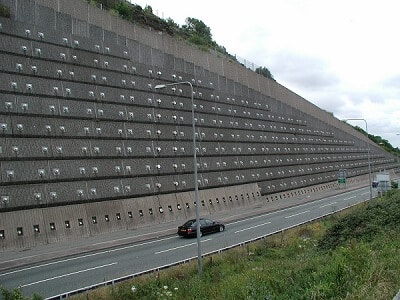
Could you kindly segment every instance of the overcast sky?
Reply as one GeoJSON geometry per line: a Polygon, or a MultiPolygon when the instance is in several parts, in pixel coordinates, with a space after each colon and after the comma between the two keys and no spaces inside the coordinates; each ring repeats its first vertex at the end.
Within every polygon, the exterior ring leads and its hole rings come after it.
{"type": "MultiPolygon", "coordinates": [[[[267,67],[278,82],[324,110],[333,113],[338,119],[361,118],[367,120],[368,132],[386,139],[395,147],[400,147],[400,116],[400,0],[337,0],[333,1],[325,0],[262,0],[233,1],[221,0],[130,0],[143,8],[147,5],[152,7],[153,13],[164,19],[171,18],[179,25],[183,25],[187,17],[195,18],[204,22],[210,29],[214,41],[227,49],[228,53],[247,60],[258,66],[267,67]]],[[[353,125],[357,125],[365,130],[365,121],[348,121],[353,125]]]]}

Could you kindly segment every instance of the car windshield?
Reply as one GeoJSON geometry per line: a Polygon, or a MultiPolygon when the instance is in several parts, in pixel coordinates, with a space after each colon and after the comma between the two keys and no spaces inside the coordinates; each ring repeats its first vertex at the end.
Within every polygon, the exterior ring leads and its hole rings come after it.
{"type": "Polygon", "coordinates": [[[195,226],[196,223],[195,220],[190,220],[188,221],[182,226],[186,227],[190,227],[195,226]]]}

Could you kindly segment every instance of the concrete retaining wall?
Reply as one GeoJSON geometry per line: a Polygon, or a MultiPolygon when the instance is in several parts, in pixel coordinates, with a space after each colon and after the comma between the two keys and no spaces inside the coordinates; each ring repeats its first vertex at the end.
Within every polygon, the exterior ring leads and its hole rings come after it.
{"type": "Polygon", "coordinates": [[[181,40],[125,21],[80,0],[16,0],[0,0],[11,9],[11,19],[0,18],[0,174],[0,249],[21,248],[165,222],[193,218],[195,213],[194,196],[191,95],[195,103],[195,127],[199,193],[202,214],[211,215],[215,212],[253,204],[259,201],[279,201],[324,189],[335,188],[338,169],[346,169],[349,180],[365,176],[369,170],[393,169],[397,165],[394,157],[370,142],[361,134],[278,83],[270,80],[213,51],[204,52],[181,40]],[[179,84],[162,90],[153,89],[157,84],[179,84]]]}

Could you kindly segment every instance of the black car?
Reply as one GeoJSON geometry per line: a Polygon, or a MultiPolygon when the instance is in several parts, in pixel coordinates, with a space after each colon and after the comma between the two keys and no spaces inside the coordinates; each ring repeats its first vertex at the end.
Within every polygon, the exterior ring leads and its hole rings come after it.
{"type": "MultiPolygon", "coordinates": [[[[211,233],[217,232],[221,232],[225,230],[225,226],[223,223],[215,221],[208,219],[202,218],[198,221],[200,221],[200,236],[211,233]]],[[[196,237],[197,235],[197,226],[196,219],[191,219],[193,220],[189,220],[182,225],[178,227],[178,232],[177,232],[179,236],[188,237],[196,237]]]]}

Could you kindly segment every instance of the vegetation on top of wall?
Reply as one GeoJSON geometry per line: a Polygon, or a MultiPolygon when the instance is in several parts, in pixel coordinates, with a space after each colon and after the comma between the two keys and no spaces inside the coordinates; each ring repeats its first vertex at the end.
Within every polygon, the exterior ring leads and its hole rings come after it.
{"type": "MultiPolygon", "coordinates": [[[[124,0],[85,0],[89,3],[101,7],[110,11],[124,19],[133,22],[149,27],[155,30],[165,32],[172,36],[174,36],[185,40],[192,44],[196,45],[200,50],[207,51],[212,49],[226,56],[232,60],[237,62],[236,57],[228,53],[225,47],[217,44],[212,38],[211,29],[203,21],[190,17],[186,18],[186,24],[179,26],[173,19],[169,18],[165,20],[155,15],[151,6],[147,5],[144,9],[140,5],[134,4],[124,0]]],[[[270,79],[275,80],[267,67],[260,67],[255,72],[270,79]]]]}
{"type": "Polygon", "coordinates": [[[390,143],[388,140],[384,139],[380,136],[376,136],[368,133],[367,134],[365,130],[358,126],[353,126],[353,128],[360,132],[364,135],[368,136],[368,138],[374,142],[379,145],[386,151],[390,153],[399,157],[400,157],[400,150],[398,147],[394,148],[390,143]]]}
{"type": "Polygon", "coordinates": [[[0,16],[3,17],[10,18],[10,11],[9,7],[6,6],[2,4],[0,4],[0,16]]]}
{"type": "Polygon", "coordinates": [[[264,67],[260,67],[256,68],[255,72],[261,75],[263,75],[263,76],[274,80],[273,76],[268,68],[264,67]]]}

